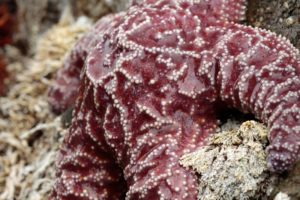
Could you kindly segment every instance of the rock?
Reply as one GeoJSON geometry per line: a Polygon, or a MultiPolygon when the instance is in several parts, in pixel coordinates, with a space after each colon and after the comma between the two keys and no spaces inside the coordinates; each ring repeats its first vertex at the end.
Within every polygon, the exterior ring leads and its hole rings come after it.
{"type": "Polygon", "coordinates": [[[274,199],[275,200],[290,200],[289,196],[285,193],[279,192],[274,199]]]}
{"type": "Polygon", "coordinates": [[[183,156],[180,162],[184,166],[193,168],[199,175],[199,192],[198,199],[214,200],[221,199],[247,199],[251,198],[258,199],[262,199],[267,198],[270,193],[272,182],[274,181],[271,177],[267,169],[265,148],[267,144],[267,131],[266,127],[259,123],[254,121],[247,121],[242,124],[239,129],[228,129],[212,136],[207,146],[204,147],[195,152],[183,156]]]}
{"type": "Polygon", "coordinates": [[[287,195],[288,196],[290,200],[299,200],[300,198],[300,162],[298,162],[295,166],[288,174],[284,174],[279,177],[278,184],[276,184],[276,186],[273,192],[271,193],[276,194],[277,194],[274,200],[286,200],[283,198],[281,198],[283,194],[287,195]]]}

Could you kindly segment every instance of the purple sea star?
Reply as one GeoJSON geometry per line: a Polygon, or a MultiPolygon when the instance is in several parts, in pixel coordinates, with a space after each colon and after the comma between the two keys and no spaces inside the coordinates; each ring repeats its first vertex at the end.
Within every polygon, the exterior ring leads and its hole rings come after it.
{"type": "Polygon", "coordinates": [[[77,96],[72,124],[59,153],[57,165],[57,178],[51,199],[181,199],[197,199],[196,177],[192,171],[182,168],[178,163],[178,159],[185,153],[193,151],[202,146],[208,135],[214,132],[217,124],[217,115],[222,104],[252,113],[270,127],[268,154],[269,168],[276,171],[286,171],[300,156],[300,78],[300,67],[299,52],[285,39],[265,30],[236,24],[244,16],[245,0],[145,0],[141,4],[134,2],[127,12],[101,19],[95,26],[76,46],[66,61],[64,68],[59,72],[55,86],[50,91],[50,101],[57,112],[61,111],[73,104],[74,98],[77,96]]]}

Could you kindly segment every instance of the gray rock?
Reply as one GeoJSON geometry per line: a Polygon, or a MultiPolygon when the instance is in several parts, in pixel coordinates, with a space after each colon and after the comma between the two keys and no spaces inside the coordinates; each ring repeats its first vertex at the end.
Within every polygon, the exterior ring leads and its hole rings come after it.
{"type": "Polygon", "coordinates": [[[267,144],[267,131],[266,127],[259,123],[254,121],[246,121],[238,128],[232,129],[228,128],[234,126],[226,124],[221,132],[212,136],[207,146],[205,146],[197,151],[183,156],[180,162],[184,167],[192,167],[199,175],[199,199],[212,200],[227,199],[225,200],[236,199],[248,199],[252,198],[257,199],[265,199],[271,192],[271,187],[273,181],[267,169],[265,148],[267,144]]]}

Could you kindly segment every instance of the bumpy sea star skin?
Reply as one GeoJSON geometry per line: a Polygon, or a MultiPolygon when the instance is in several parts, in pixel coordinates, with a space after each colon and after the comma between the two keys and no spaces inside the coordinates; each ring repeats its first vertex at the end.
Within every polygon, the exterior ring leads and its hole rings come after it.
{"type": "Polygon", "coordinates": [[[179,166],[178,160],[183,154],[201,147],[209,134],[213,133],[216,127],[218,108],[221,103],[255,115],[270,126],[270,142],[268,159],[269,167],[276,171],[287,170],[300,156],[300,135],[299,131],[300,117],[300,69],[299,52],[286,40],[268,31],[235,24],[242,15],[244,1],[198,0],[146,0],[146,3],[133,2],[133,6],[125,13],[111,19],[114,23],[101,30],[101,38],[94,48],[89,51],[81,79],[81,87],[75,108],[74,116],[70,130],[64,141],[58,160],[58,178],[51,197],[58,199],[117,199],[123,197],[125,187],[121,172],[117,165],[122,168],[127,185],[126,199],[197,199],[196,178],[192,172],[179,166]],[[218,14],[216,7],[221,8],[222,17],[218,14]]]}
{"type": "Polygon", "coordinates": [[[101,18],[85,36],[81,38],[73,48],[65,60],[64,65],[57,73],[55,82],[49,90],[48,95],[49,96],[48,100],[51,105],[52,110],[56,113],[60,113],[65,110],[69,107],[73,106],[76,98],[77,98],[80,85],[80,74],[84,65],[85,58],[90,50],[103,39],[103,33],[108,29],[110,29],[115,26],[113,24],[118,22],[120,20],[119,18],[122,14],[117,15],[109,15],[101,18]]]}

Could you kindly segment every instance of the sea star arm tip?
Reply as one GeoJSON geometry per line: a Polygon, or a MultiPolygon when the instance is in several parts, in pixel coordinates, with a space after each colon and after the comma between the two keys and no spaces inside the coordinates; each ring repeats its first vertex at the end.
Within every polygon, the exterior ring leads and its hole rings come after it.
{"type": "Polygon", "coordinates": [[[253,113],[258,118],[267,123],[270,128],[269,139],[271,144],[268,148],[268,165],[271,170],[279,172],[287,170],[299,159],[300,151],[299,117],[300,109],[299,105],[300,93],[300,80],[299,78],[300,72],[299,51],[288,42],[285,38],[277,36],[269,31],[236,24],[231,24],[228,28],[227,32],[216,46],[216,55],[219,55],[220,70],[217,78],[219,85],[221,99],[229,105],[236,107],[243,111],[253,113]]]}

